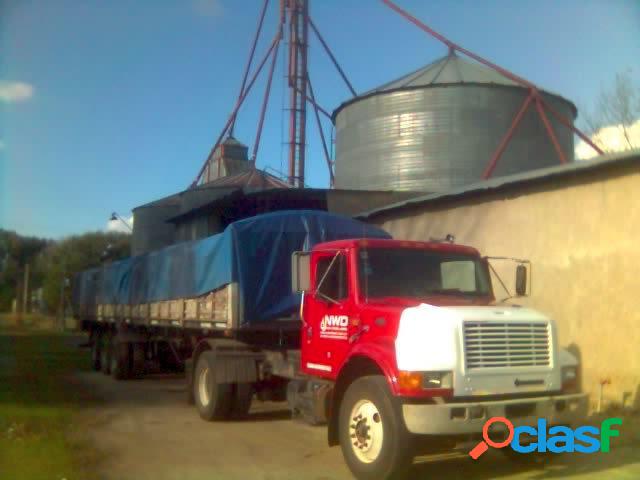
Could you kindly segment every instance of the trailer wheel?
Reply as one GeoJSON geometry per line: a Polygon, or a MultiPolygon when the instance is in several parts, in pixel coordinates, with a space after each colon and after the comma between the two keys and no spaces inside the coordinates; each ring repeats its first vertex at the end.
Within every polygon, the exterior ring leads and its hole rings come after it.
{"type": "Polygon", "coordinates": [[[101,338],[100,332],[94,331],[92,335],[91,348],[91,357],[92,367],[94,371],[101,371],[101,348],[100,350],[101,342],[101,338]]]}
{"type": "Polygon", "coordinates": [[[100,337],[100,364],[102,373],[106,375],[110,375],[111,361],[111,335],[107,333],[103,333],[100,337]]]}
{"type": "Polygon", "coordinates": [[[131,373],[131,365],[130,344],[127,342],[116,342],[114,337],[112,342],[111,351],[111,375],[117,380],[124,380],[129,378],[131,373]]]}
{"type": "Polygon", "coordinates": [[[410,446],[410,438],[405,428],[399,409],[395,406],[384,377],[379,375],[360,377],[347,387],[339,409],[339,435],[342,452],[346,462],[354,476],[360,480],[398,479],[403,477],[411,464],[413,455],[410,446]]]}
{"type": "Polygon", "coordinates": [[[251,383],[238,383],[234,385],[233,398],[233,402],[231,412],[232,416],[237,419],[242,419],[247,416],[251,405],[253,394],[253,388],[251,383]]]}
{"type": "Polygon", "coordinates": [[[131,366],[131,376],[135,378],[139,378],[144,374],[145,362],[145,352],[144,343],[138,342],[130,342],[131,366]]]}
{"type": "Polygon", "coordinates": [[[193,388],[194,390],[195,403],[201,418],[208,421],[216,420],[220,420],[228,418],[231,412],[233,399],[232,384],[226,383],[216,383],[215,353],[212,351],[206,351],[201,353],[198,358],[194,376],[193,388]]]}

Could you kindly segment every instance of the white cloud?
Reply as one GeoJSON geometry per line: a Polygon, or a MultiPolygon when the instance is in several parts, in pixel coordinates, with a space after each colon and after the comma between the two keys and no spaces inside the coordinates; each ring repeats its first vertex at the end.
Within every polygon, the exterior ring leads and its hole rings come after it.
{"type": "MultiPolygon", "coordinates": [[[[106,225],[106,231],[111,232],[116,232],[131,233],[131,229],[124,224],[122,220],[118,219],[119,220],[109,220],[106,225]]],[[[123,216],[123,220],[126,221],[133,229],[133,214],[127,218],[123,216]]]]}
{"type": "MultiPolygon", "coordinates": [[[[629,143],[625,137],[622,125],[612,125],[604,127],[599,130],[591,137],[591,141],[599,147],[606,153],[623,151],[632,148],[640,148],[640,120],[638,120],[626,129],[629,143]]],[[[600,155],[584,141],[580,140],[575,149],[575,156],[576,160],[586,160],[600,155]]]]}
{"type": "Polygon", "coordinates": [[[0,139],[0,151],[5,149],[6,145],[3,140],[0,139]]]}
{"type": "Polygon", "coordinates": [[[0,81],[0,102],[8,102],[6,103],[25,101],[30,99],[34,93],[34,89],[32,85],[22,82],[18,82],[0,81]]]}
{"type": "Polygon", "coordinates": [[[193,0],[193,7],[196,13],[204,17],[221,17],[224,13],[224,8],[220,0],[193,0]]]}

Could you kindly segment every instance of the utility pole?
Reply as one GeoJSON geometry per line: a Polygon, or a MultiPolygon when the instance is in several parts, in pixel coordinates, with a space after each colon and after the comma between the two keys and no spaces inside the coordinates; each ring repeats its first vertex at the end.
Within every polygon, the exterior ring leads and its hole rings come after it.
{"type": "Polygon", "coordinates": [[[59,310],[59,327],[61,331],[64,331],[65,327],[64,300],[64,296],[66,284],[66,268],[64,264],[63,265],[62,272],[62,276],[60,286],[59,310]]]}
{"type": "Polygon", "coordinates": [[[22,310],[26,315],[28,312],[29,298],[28,300],[29,292],[29,265],[28,262],[25,266],[24,274],[23,291],[23,306],[22,310]]]}

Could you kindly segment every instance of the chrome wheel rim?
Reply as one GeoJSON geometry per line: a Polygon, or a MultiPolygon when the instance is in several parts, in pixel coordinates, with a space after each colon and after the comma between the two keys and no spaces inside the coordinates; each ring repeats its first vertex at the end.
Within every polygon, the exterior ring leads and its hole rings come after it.
{"type": "Polygon", "coordinates": [[[209,404],[210,400],[209,386],[210,380],[210,372],[207,366],[200,371],[198,385],[198,391],[200,402],[203,406],[207,406],[209,404]]]}
{"type": "Polygon", "coordinates": [[[349,431],[351,447],[358,460],[364,463],[373,463],[379,456],[382,448],[384,431],[381,416],[375,404],[369,400],[364,399],[357,402],[352,409],[349,419],[349,431]]]}

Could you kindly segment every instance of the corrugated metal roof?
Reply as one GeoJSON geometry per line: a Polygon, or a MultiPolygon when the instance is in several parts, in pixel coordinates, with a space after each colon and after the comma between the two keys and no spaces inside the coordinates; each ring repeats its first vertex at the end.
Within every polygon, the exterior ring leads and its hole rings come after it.
{"type": "Polygon", "coordinates": [[[247,146],[232,136],[228,136],[222,143],[222,145],[230,145],[243,147],[247,147],[247,146]]]}
{"type": "MultiPolygon", "coordinates": [[[[233,175],[226,176],[212,181],[148,203],[135,207],[133,211],[142,208],[171,205],[185,206],[183,196],[191,197],[199,193],[210,191],[208,195],[206,193],[202,196],[205,202],[215,198],[220,198],[245,187],[253,189],[292,188],[286,182],[264,171],[254,168],[250,168],[249,170],[233,175]]],[[[195,208],[194,204],[189,207],[195,208]]]]}
{"type": "Polygon", "coordinates": [[[234,175],[230,175],[219,178],[206,183],[207,187],[233,187],[272,188],[291,188],[291,186],[286,182],[264,171],[252,167],[245,171],[234,175]]]}
{"type": "Polygon", "coordinates": [[[356,218],[367,219],[383,213],[401,209],[430,203],[447,199],[461,198],[471,194],[495,191],[515,185],[534,182],[548,179],[574,176],[584,173],[621,167],[636,164],[640,167],[640,149],[604,155],[590,160],[573,162],[568,164],[534,170],[527,172],[506,176],[493,178],[485,181],[478,182],[445,192],[423,195],[400,202],[363,212],[354,216],[356,218]]]}

